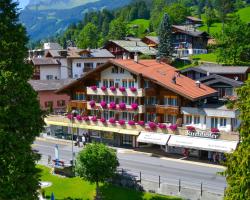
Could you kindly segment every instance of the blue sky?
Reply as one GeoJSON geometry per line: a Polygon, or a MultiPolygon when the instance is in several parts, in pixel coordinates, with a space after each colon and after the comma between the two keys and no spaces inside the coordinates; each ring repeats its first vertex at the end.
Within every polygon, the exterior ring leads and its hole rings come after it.
{"type": "Polygon", "coordinates": [[[18,0],[21,8],[23,8],[28,4],[29,0],[18,0]]]}

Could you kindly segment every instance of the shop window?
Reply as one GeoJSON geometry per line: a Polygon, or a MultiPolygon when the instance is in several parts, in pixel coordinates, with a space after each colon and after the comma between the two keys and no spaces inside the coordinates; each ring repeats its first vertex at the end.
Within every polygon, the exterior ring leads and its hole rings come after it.
{"type": "Polygon", "coordinates": [[[200,116],[194,116],[194,124],[200,124],[200,116]]]}
{"type": "Polygon", "coordinates": [[[220,127],[226,127],[227,121],[227,119],[225,118],[220,118],[220,127]]]}
{"type": "Polygon", "coordinates": [[[58,100],[57,102],[57,106],[60,107],[64,107],[66,105],[65,100],[58,100]]]}
{"type": "Polygon", "coordinates": [[[211,128],[218,128],[218,118],[212,117],[211,120],[211,128]]]}
{"type": "Polygon", "coordinates": [[[193,116],[190,115],[186,116],[186,124],[192,124],[192,117],[193,116]]]}

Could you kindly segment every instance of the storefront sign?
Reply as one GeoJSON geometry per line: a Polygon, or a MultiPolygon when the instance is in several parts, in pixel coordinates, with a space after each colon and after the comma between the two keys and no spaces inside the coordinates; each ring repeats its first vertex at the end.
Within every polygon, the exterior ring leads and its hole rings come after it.
{"type": "Polygon", "coordinates": [[[219,137],[219,133],[215,133],[202,131],[188,131],[187,135],[189,136],[196,137],[202,137],[207,138],[218,139],[219,137]]]}

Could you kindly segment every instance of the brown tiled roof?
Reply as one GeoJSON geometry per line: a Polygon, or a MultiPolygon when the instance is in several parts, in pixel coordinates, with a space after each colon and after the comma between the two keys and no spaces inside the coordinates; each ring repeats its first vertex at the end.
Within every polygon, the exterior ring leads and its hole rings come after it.
{"type": "Polygon", "coordinates": [[[58,60],[51,58],[33,58],[32,61],[33,64],[36,65],[60,65],[60,62],[58,60]]]}
{"type": "Polygon", "coordinates": [[[181,75],[176,78],[176,84],[172,82],[172,78],[177,75],[178,70],[175,68],[167,64],[158,62],[155,60],[141,60],[137,63],[133,60],[112,59],[103,65],[97,68],[86,74],[81,78],[75,81],[69,85],[65,87],[58,90],[57,93],[63,92],[66,90],[70,90],[71,87],[73,87],[81,82],[83,82],[86,78],[91,76],[91,74],[96,73],[103,70],[112,65],[115,65],[123,68],[133,73],[149,79],[154,82],[172,91],[193,101],[213,95],[217,93],[217,91],[203,84],[200,84],[200,87],[197,87],[195,81],[185,76],[181,75]]]}

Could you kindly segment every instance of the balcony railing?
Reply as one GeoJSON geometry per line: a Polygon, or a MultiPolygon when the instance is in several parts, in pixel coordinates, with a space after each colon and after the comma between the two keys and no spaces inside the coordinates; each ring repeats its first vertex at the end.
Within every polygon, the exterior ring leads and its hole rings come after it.
{"type": "Polygon", "coordinates": [[[87,109],[87,101],[83,100],[73,100],[69,102],[68,106],[71,110],[73,108],[82,109],[87,109]]]}
{"type": "MultiPolygon", "coordinates": [[[[150,128],[149,124],[144,125],[140,125],[136,123],[135,125],[131,125],[128,123],[123,124],[125,125],[121,125],[117,122],[113,123],[108,122],[101,122],[101,120],[92,121],[90,117],[88,121],[81,120],[77,120],[77,118],[71,119],[65,116],[57,115],[59,116],[52,115],[45,118],[45,122],[49,125],[73,127],[78,128],[90,130],[94,130],[107,131],[119,133],[125,133],[130,134],[128,133],[133,132],[139,134],[139,132],[144,131],[149,131],[153,133],[162,133],[180,135],[188,135],[188,131],[186,127],[178,127],[176,131],[174,131],[170,128],[162,128],[161,129],[159,125],[154,128],[155,129],[150,128]]],[[[231,133],[220,131],[217,138],[216,139],[228,140],[235,141],[239,141],[239,134],[235,132],[231,132],[231,133]]],[[[205,134],[210,133],[210,130],[199,130],[205,132],[205,134]]],[[[199,131],[198,129],[195,131],[199,131]]]]}
{"type": "Polygon", "coordinates": [[[155,106],[156,108],[156,113],[162,114],[177,115],[180,113],[180,107],[176,106],[166,105],[157,105],[155,106]]]}
{"type": "Polygon", "coordinates": [[[122,93],[117,87],[115,91],[111,91],[110,87],[105,90],[100,89],[102,88],[96,88],[98,89],[94,90],[90,87],[87,87],[87,94],[90,95],[98,95],[105,96],[103,95],[114,96],[120,96],[137,97],[144,97],[145,95],[144,89],[141,88],[136,90],[135,92],[132,92],[130,88],[125,89],[124,93],[123,91],[122,93]]]}
{"type": "Polygon", "coordinates": [[[145,113],[145,106],[143,105],[138,105],[138,109],[136,109],[134,110],[131,105],[126,105],[126,108],[124,109],[119,109],[119,104],[116,105],[116,109],[113,109],[109,108],[109,104],[108,103],[106,108],[103,108],[100,103],[96,103],[95,106],[91,106],[89,101],[87,104],[87,109],[90,110],[108,110],[112,111],[127,112],[141,113],[145,113]]]}

